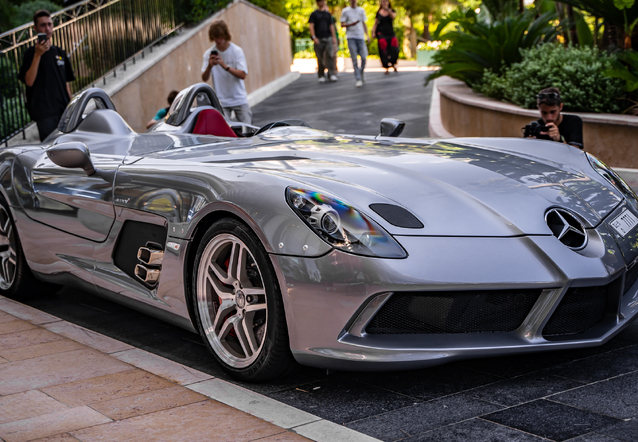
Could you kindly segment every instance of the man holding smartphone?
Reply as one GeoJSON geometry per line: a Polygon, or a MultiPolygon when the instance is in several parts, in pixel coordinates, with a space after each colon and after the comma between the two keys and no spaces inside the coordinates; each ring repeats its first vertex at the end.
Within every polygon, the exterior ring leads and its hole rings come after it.
{"type": "Polygon", "coordinates": [[[252,112],[250,108],[244,82],[247,75],[247,65],[245,55],[241,47],[231,42],[231,36],[227,24],[222,20],[215,20],[209,28],[209,40],[216,43],[203,54],[202,79],[206,83],[212,75],[213,87],[223,108],[225,116],[230,119],[233,111],[237,121],[252,124],[252,112]]]}
{"type": "Polygon", "coordinates": [[[46,10],[38,10],[34,15],[34,30],[38,35],[34,46],[30,47],[25,51],[22,64],[19,73],[19,78],[26,86],[27,108],[31,117],[37,124],[40,140],[42,141],[56,129],[62,115],[72,97],[69,82],[75,80],[71,64],[65,51],[51,43],[53,25],[50,13],[46,10]]]}

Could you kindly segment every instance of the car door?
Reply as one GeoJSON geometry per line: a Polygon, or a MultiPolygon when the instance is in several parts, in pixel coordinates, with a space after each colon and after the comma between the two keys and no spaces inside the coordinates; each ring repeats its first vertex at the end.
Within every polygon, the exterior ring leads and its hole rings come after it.
{"type": "MultiPolygon", "coordinates": [[[[14,178],[20,201],[28,216],[42,223],[71,234],[94,241],[101,242],[107,238],[115,219],[115,212],[113,202],[113,181],[114,173],[96,173],[88,177],[83,169],[61,167],[53,163],[42,150],[37,156],[32,152],[18,156],[14,170],[14,178]]],[[[91,155],[94,167],[102,172],[115,172],[122,161],[122,157],[114,155],[91,155]]]]}

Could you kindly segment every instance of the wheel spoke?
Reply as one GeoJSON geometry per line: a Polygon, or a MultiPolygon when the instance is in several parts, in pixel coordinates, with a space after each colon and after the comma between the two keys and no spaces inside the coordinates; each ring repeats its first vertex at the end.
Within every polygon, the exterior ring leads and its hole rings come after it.
{"type": "Polygon", "coordinates": [[[225,286],[213,276],[207,273],[206,278],[209,282],[218,296],[223,299],[228,299],[232,298],[232,289],[225,286]]]}
{"type": "Polygon", "coordinates": [[[6,260],[6,258],[2,256],[0,263],[0,278],[5,282],[9,282],[8,278],[7,267],[5,264],[6,260]]]}
{"type": "Polygon", "coordinates": [[[242,321],[242,325],[245,336],[247,341],[250,348],[251,354],[253,354],[259,349],[259,345],[256,341],[252,324],[253,322],[253,315],[245,315],[242,321]]]}
{"type": "Polygon", "coordinates": [[[209,264],[209,268],[219,280],[223,283],[228,285],[232,285],[232,279],[227,272],[226,272],[220,268],[216,262],[212,262],[209,264]]]}
{"type": "Polygon", "coordinates": [[[237,317],[233,316],[229,318],[223,323],[221,328],[218,334],[220,341],[225,341],[227,336],[234,327],[237,317]]]}
{"type": "Polygon", "coordinates": [[[265,289],[263,288],[259,288],[252,287],[248,288],[243,288],[243,291],[245,295],[252,295],[254,296],[265,295],[265,289]]]}
{"type": "Polygon", "coordinates": [[[234,282],[239,280],[239,273],[240,269],[239,269],[241,257],[243,251],[243,247],[238,243],[234,242],[232,247],[231,254],[229,259],[228,274],[230,279],[234,282]]]}
{"type": "Polygon", "coordinates": [[[3,272],[5,276],[5,278],[4,278],[6,282],[10,282],[10,276],[9,259],[7,258],[3,258],[2,261],[3,272]]]}
{"type": "Polygon", "coordinates": [[[219,337],[223,340],[223,329],[229,321],[226,321],[226,323],[222,323],[226,317],[235,307],[235,303],[230,300],[224,300],[221,304],[217,310],[213,324],[213,329],[216,334],[219,329],[219,337]]]}
{"type": "Polygon", "coordinates": [[[265,310],[267,307],[266,303],[261,303],[257,304],[250,304],[246,306],[245,311],[248,312],[255,312],[263,310],[265,310]]]}
{"type": "Polygon", "coordinates": [[[251,346],[250,340],[247,335],[244,322],[241,318],[237,318],[235,322],[235,331],[239,342],[246,358],[250,357],[254,352],[253,348],[255,348],[251,346]]]}
{"type": "MultiPolygon", "coordinates": [[[[5,221],[4,222],[0,227],[0,233],[5,234],[3,235],[9,236],[8,228],[11,224],[10,223],[10,218],[7,216],[5,221]]],[[[4,213],[4,208],[3,210],[3,215],[4,213]]]]}

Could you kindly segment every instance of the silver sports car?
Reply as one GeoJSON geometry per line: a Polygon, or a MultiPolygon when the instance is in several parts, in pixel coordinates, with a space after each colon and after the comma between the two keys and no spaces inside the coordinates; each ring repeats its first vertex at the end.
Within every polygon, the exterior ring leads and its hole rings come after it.
{"type": "Polygon", "coordinates": [[[180,92],[166,118],[145,134],[136,134],[115,111],[110,98],[100,89],[89,89],[71,102],[58,128],[42,145],[7,148],[0,151],[0,294],[14,297],[29,293],[35,284],[73,284],[199,333],[221,366],[234,377],[253,382],[287,374],[297,363],[334,369],[379,370],[418,368],[463,358],[602,345],[614,336],[638,314],[638,199],[620,177],[594,157],[568,145],[544,141],[516,139],[400,139],[402,122],[384,119],[379,137],[337,135],[310,128],[298,121],[279,121],[260,128],[225,121],[212,88],[202,83],[180,92]]]}

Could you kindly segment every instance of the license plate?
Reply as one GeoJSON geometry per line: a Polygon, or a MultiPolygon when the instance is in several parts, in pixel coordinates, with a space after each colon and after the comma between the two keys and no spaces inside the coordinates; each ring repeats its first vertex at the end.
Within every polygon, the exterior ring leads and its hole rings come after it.
{"type": "Polygon", "coordinates": [[[620,236],[625,237],[638,223],[638,218],[632,213],[628,210],[624,210],[620,215],[611,221],[610,225],[620,236]]]}

